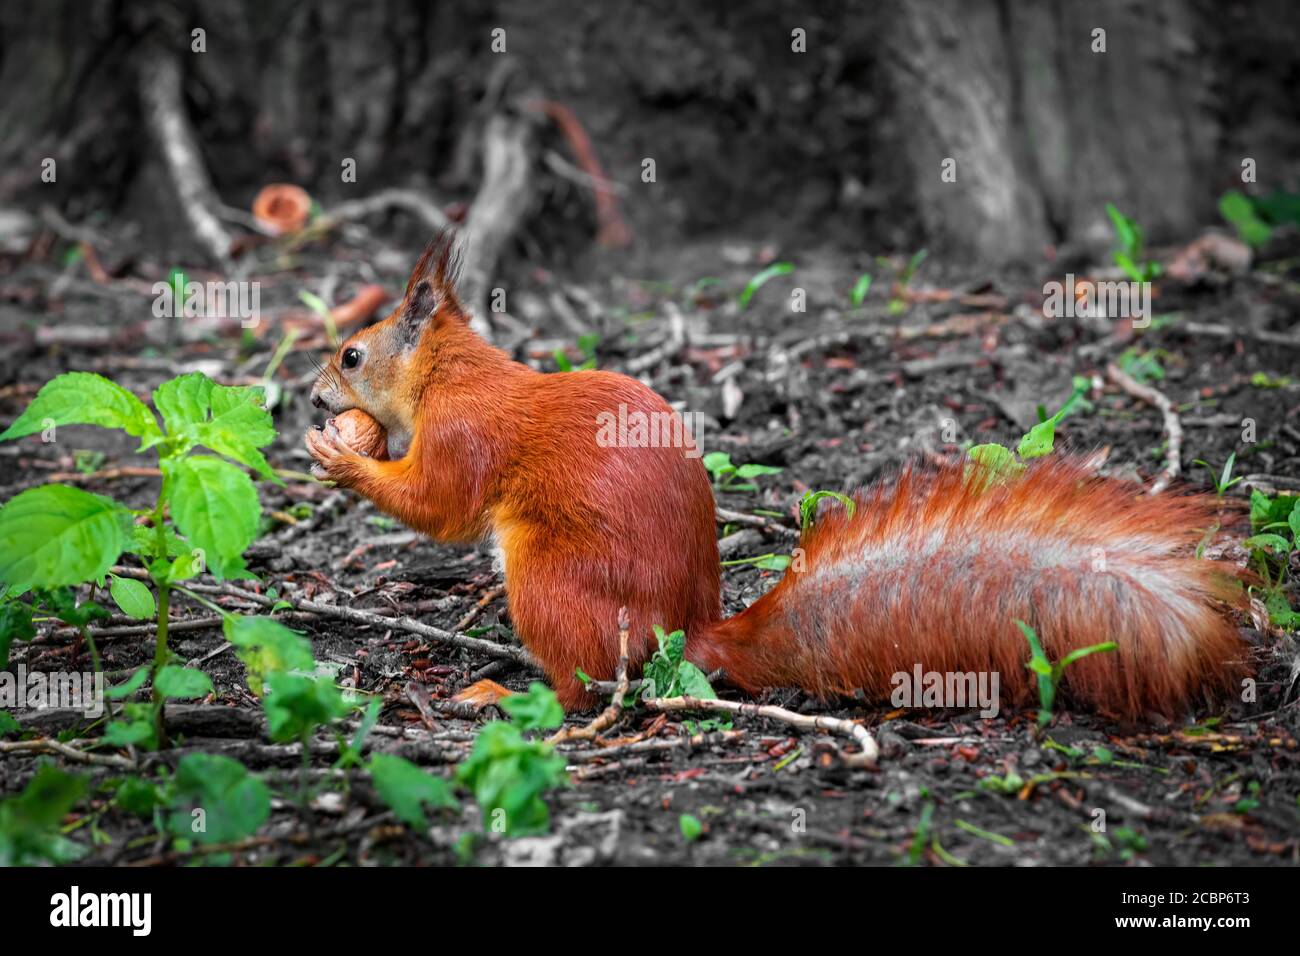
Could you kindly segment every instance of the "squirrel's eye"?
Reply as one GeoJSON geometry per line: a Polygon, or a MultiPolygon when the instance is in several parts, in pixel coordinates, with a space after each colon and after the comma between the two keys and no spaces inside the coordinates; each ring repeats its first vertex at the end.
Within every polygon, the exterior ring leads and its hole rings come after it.
{"type": "Polygon", "coordinates": [[[360,362],[361,358],[361,354],[356,348],[348,348],[343,352],[341,364],[344,369],[354,369],[360,362]]]}

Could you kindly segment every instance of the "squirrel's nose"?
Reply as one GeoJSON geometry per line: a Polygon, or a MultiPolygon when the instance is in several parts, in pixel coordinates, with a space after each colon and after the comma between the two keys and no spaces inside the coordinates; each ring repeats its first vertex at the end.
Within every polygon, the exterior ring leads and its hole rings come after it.
{"type": "Polygon", "coordinates": [[[312,393],[311,400],[313,405],[318,408],[324,408],[324,401],[318,393],[312,393]]]}

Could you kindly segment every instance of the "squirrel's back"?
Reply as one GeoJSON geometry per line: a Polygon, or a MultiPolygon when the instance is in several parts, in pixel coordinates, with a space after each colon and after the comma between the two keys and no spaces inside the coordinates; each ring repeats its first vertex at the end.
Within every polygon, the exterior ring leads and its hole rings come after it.
{"type": "Polygon", "coordinates": [[[1201,692],[1224,692],[1244,674],[1245,645],[1221,604],[1244,600],[1235,566],[1194,557],[1195,546],[1216,522],[1212,504],[1203,497],[1145,496],[1128,483],[1097,477],[1078,459],[1058,457],[1039,461],[1011,482],[985,484],[987,477],[956,465],[932,470],[915,467],[859,496],[852,519],[843,507],[827,508],[801,542],[802,552],[778,586],[736,617],[698,629],[688,640],[688,657],[708,669],[723,667],[730,680],[744,687],[799,686],[822,696],[862,689],[872,699],[889,698],[894,674],[997,672],[1005,703],[1032,701],[1036,679],[1024,666],[1031,653],[1017,620],[1032,626],[1053,663],[1082,647],[1114,640],[1117,650],[1087,656],[1067,668],[1063,691],[1076,703],[1135,718],[1147,712],[1173,713],[1201,692]]]}

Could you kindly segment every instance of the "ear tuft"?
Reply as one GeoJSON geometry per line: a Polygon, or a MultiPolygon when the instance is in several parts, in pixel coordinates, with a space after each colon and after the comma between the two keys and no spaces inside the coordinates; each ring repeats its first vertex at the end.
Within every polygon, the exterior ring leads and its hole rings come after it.
{"type": "Polygon", "coordinates": [[[445,230],[436,235],[426,246],[416,264],[408,281],[407,292],[408,296],[420,279],[429,279],[440,296],[454,297],[454,288],[456,284],[460,267],[460,257],[453,232],[445,230]]]}
{"type": "Polygon", "coordinates": [[[428,279],[419,279],[413,287],[408,287],[407,294],[401,307],[399,325],[405,346],[412,347],[417,344],[424,329],[438,307],[438,297],[428,279]]]}
{"type": "Polygon", "coordinates": [[[464,319],[464,315],[457,298],[455,289],[461,262],[454,235],[449,229],[436,234],[422,252],[410,276],[402,309],[402,324],[409,344],[416,343],[425,324],[436,311],[464,319]]]}

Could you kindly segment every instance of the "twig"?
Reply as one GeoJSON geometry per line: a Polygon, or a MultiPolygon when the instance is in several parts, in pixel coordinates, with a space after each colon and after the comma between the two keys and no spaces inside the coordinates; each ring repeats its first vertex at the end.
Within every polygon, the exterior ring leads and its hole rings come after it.
{"type": "Polygon", "coordinates": [[[115,755],[89,753],[48,738],[8,742],[0,741],[0,754],[52,754],[61,756],[73,762],[110,767],[117,769],[131,771],[136,769],[135,764],[129,759],[115,755]]]}
{"type": "Polygon", "coordinates": [[[341,203],[328,210],[313,224],[313,228],[330,228],[339,222],[363,218],[393,208],[405,210],[420,218],[434,231],[442,231],[450,226],[451,222],[438,206],[423,194],[413,189],[389,188],[360,199],[341,203]]]}
{"type": "Polygon", "coordinates": [[[505,593],[505,585],[496,585],[485,592],[478,602],[454,626],[455,631],[462,632],[472,625],[475,620],[479,617],[489,604],[505,593]]]}
{"type": "Polygon", "coordinates": [[[1166,467],[1148,489],[1148,494],[1154,495],[1164,490],[1181,472],[1181,449],[1183,434],[1181,423],[1175,406],[1164,394],[1149,386],[1139,383],[1112,362],[1107,367],[1107,376],[1125,392],[1159,409],[1163,415],[1164,427],[1168,437],[1166,467]]]}
{"type": "MultiPolygon", "coordinates": [[[[214,585],[190,584],[188,589],[201,593],[231,596],[264,607],[271,607],[278,603],[290,605],[291,609],[376,627],[407,631],[437,642],[476,652],[488,656],[513,662],[540,672],[542,668],[524,648],[505,645],[449,631],[405,617],[389,617],[374,612],[290,597],[283,595],[275,599],[239,588],[227,582],[220,586],[214,585]]],[[[111,570],[114,574],[147,580],[147,571],[115,565],[111,570]]]]}
{"type": "Polygon", "coordinates": [[[737,524],[756,528],[772,534],[789,538],[798,538],[801,534],[797,530],[760,516],[751,515],[722,508],[716,506],[716,521],[723,524],[737,524]]]}
{"type": "Polygon", "coordinates": [[[778,720],[802,730],[822,730],[852,738],[862,748],[859,753],[841,753],[842,762],[851,767],[869,767],[875,765],[879,753],[876,743],[866,728],[852,721],[832,717],[803,715],[780,707],[716,699],[707,700],[684,696],[672,698],[655,698],[641,701],[646,707],[663,712],[684,711],[703,711],[720,712],[778,720]]]}
{"type": "Polygon", "coordinates": [[[628,649],[630,618],[627,606],[619,609],[618,619],[620,654],[616,672],[616,686],[609,705],[587,725],[582,727],[563,727],[546,741],[552,745],[571,740],[591,740],[616,723],[622,713],[624,699],[628,692],[629,683],[628,674],[628,649]]]}
{"type": "Polygon", "coordinates": [[[691,750],[738,742],[745,736],[743,731],[727,730],[666,739],[637,740],[626,743],[591,749],[563,751],[563,755],[569,763],[583,763],[606,759],[617,755],[653,753],[683,748],[691,750]]]}

